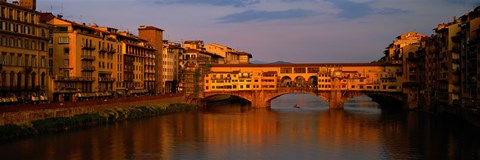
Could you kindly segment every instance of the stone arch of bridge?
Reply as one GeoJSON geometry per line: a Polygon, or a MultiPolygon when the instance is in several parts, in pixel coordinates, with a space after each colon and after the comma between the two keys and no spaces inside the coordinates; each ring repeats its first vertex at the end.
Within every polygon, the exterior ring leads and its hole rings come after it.
{"type": "Polygon", "coordinates": [[[314,88],[318,87],[318,76],[311,76],[308,78],[307,85],[309,88],[314,88]]]}
{"type": "Polygon", "coordinates": [[[239,97],[243,99],[247,100],[251,102],[253,101],[254,97],[253,97],[249,94],[244,94],[237,92],[231,92],[227,93],[215,93],[207,95],[206,94],[203,98],[204,100],[208,100],[214,97],[224,95],[229,95],[239,97]]]}
{"type": "Polygon", "coordinates": [[[266,97],[266,100],[267,104],[270,104],[272,100],[273,100],[281,96],[289,94],[305,94],[312,95],[316,97],[318,97],[323,100],[327,102],[329,102],[330,97],[329,96],[328,94],[317,94],[313,92],[305,91],[288,91],[286,92],[282,92],[270,95],[269,97],[266,97]]]}
{"type": "Polygon", "coordinates": [[[377,97],[381,96],[390,98],[395,100],[399,102],[404,102],[404,99],[402,95],[401,94],[387,93],[370,92],[358,91],[344,91],[343,93],[342,91],[341,101],[340,101],[342,104],[356,97],[362,96],[364,95],[369,96],[373,100],[377,97]]]}
{"type": "Polygon", "coordinates": [[[298,76],[296,77],[295,78],[293,83],[293,87],[304,87],[308,84],[307,83],[306,79],[302,76],[298,76]]]}
{"type": "Polygon", "coordinates": [[[292,78],[289,76],[283,76],[282,78],[281,76],[280,82],[280,86],[283,87],[291,87],[292,85],[292,78]]]}

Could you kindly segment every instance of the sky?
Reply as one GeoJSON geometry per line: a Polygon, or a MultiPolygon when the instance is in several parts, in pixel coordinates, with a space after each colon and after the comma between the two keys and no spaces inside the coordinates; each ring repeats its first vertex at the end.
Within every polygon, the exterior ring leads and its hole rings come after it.
{"type": "Polygon", "coordinates": [[[384,49],[400,34],[413,31],[428,35],[433,33],[432,29],[439,24],[451,22],[454,16],[459,17],[472,10],[480,4],[480,0],[37,0],[37,10],[62,15],[66,19],[89,24],[112,27],[137,34],[137,28],[141,25],[148,25],[155,26],[164,30],[164,39],[179,42],[187,40],[203,40],[205,44],[215,43],[228,46],[234,49],[252,53],[253,60],[267,62],[284,61],[296,63],[316,63],[369,62],[377,60],[383,56],[384,49]]]}

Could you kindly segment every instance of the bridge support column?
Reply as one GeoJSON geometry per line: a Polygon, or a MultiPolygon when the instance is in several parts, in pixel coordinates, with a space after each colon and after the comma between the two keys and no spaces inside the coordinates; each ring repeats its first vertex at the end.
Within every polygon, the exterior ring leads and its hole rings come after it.
{"type": "Polygon", "coordinates": [[[329,105],[330,109],[343,109],[342,92],[339,90],[335,90],[330,92],[330,96],[329,105]]]}
{"type": "Polygon", "coordinates": [[[266,96],[264,92],[265,91],[252,91],[252,97],[253,97],[251,101],[251,103],[252,107],[259,108],[263,108],[270,107],[270,102],[267,101],[266,96]]]}

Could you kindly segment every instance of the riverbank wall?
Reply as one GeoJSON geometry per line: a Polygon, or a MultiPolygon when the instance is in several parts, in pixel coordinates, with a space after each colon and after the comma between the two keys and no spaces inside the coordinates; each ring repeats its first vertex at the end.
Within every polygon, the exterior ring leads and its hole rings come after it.
{"type": "Polygon", "coordinates": [[[56,132],[97,125],[124,121],[126,120],[157,116],[160,115],[195,110],[198,105],[185,104],[182,96],[159,97],[151,96],[146,97],[137,97],[126,99],[118,99],[102,100],[85,102],[66,104],[50,104],[46,106],[39,105],[35,106],[28,106],[31,108],[17,108],[19,111],[10,111],[0,110],[1,114],[0,121],[0,139],[4,139],[17,137],[21,137],[45,133],[56,132]]]}
{"type": "Polygon", "coordinates": [[[127,108],[139,106],[164,105],[179,103],[184,103],[185,101],[183,95],[161,95],[159,96],[148,96],[124,98],[112,99],[103,99],[79,102],[60,103],[56,103],[29,105],[5,106],[0,108],[0,126],[11,124],[19,125],[42,119],[64,117],[70,117],[81,114],[96,113],[101,112],[107,109],[118,108],[127,108]]]}

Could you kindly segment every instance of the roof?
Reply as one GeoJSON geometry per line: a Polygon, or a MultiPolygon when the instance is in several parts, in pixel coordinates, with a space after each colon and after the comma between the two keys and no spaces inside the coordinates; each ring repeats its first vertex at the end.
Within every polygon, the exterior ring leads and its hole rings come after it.
{"type": "Polygon", "coordinates": [[[189,41],[184,41],[184,44],[190,44],[199,43],[203,43],[203,41],[201,40],[187,40],[189,41]]]}
{"type": "Polygon", "coordinates": [[[237,52],[237,54],[242,55],[248,55],[249,58],[252,58],[252,55],[250,53],[244,52],[237,52]]]}
{"type": "Polygon", "coordinates": [[[50,12],[46,12],[44,13],[40,13],[40,21],[42,22],[46,22],[51,20],[55,18],[55,16],[50,12]]]}
{"type": "Polygon", "coordinates": [[[288,64],[213,64],[212,67],[334,67],[353,66],[401,66],[401,64],[395,64],[380,62],[375,62],[373,63],[308,63],[288,64]]]}
{"type": "Polygon", "coordinates": [[[152,30],[163,31],[165,30],[152,26],[143,26],[143,25],[139,27],[138,30],[152,30]]]}
{"type": "Polygon", "coordinates": [[[41,13],[39,12],[38,11],[23,7],[19,5],[14,4],[6,2],[2,0],[0,0],[0,4],[5,6],[14,8],[26,11],[38,13],[41,13]]]}

